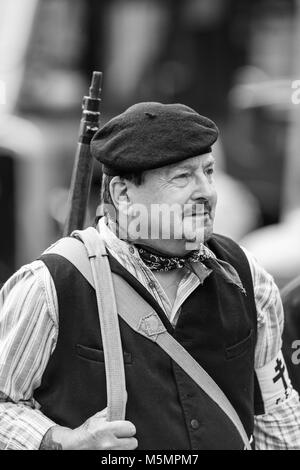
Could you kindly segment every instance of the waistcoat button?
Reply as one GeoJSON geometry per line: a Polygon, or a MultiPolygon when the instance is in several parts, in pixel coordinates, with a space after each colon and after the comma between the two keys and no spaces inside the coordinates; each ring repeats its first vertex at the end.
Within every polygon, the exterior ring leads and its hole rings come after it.
{"type": "Polygon", "coordinates": [[[196,419],[192,419],[190,424],[191,424],[192,429],[197,430],[199,428],[200,424],[198,420],[196,419]]]}

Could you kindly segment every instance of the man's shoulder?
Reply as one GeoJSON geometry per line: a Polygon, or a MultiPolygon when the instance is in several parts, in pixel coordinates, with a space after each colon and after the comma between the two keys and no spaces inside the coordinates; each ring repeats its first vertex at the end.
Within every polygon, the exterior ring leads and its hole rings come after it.
{"type": "Polygon", "coordinates": [[[248,277],[251,271],[251,259],[250,261],[248,255],[245,251],[238,243],[229,237],[220,234],[214,233],[207,243],[207,245],[212,252],[219,258],[232,264],[239,272],[243,270],[248,277]]]}
{"type": "Polygon", "coordinates": [[[45,265],[42,261],[38,259],[31,262],[22,266],[14,272],[11,276],[6,279],[1,283],[0,287],[3,291],[12,289],[15,285],[26,282],[28,284],[32,283],[36,280],[39,280],[43,273],[45,269],[45,265]]]}
{"type": "Polygon", "coordinates": [[[214,249],[215,248],[219,247],[229,251],[230,252],[236,251],[244,253],[244,251],[240,245],[235,241],[229,237],[218,233],[213,233],[211,237],[208,241],[207,244],[210,248],[211,245],[214,249]]]}

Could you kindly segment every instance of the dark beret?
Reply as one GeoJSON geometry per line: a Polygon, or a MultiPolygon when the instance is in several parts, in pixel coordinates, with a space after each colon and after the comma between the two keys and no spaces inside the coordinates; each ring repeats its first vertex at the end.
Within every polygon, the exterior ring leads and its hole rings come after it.
{"type": "Polygon", "coordinates": [[[91,152],[94,157],[103,164],[103,170],[106,174],[115,175],[143,171],[160,167],[187,159],[192,157],[210,152],[212,145],[218,137],[218,130],[214,122],[186,106],[181,104],[164,104],[153,102],[137,103],[111,120],[98,130],[91,142],[91,152]]]}

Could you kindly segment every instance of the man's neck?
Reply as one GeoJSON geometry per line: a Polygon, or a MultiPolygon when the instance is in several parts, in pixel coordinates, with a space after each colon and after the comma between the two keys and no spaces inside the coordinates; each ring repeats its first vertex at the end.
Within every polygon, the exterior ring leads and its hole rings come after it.
{"type": "Polygon", "coordinates": [[[151,271],[165,292],[172,306],[176,299],[178,287],[183,277],[186,272],[186,268],[182,268],[178,269],[175,269],[171,271],[161,272],[155,271],[151,271]]]}

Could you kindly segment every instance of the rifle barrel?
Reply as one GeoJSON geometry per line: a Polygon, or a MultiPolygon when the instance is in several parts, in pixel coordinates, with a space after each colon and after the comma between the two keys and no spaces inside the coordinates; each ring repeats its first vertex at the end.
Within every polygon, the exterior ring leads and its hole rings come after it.
{"type": "Polygon", "coordinates": [[[90,151],[90,141],[99,128],[100,118],[100,113],[102,73],[94,70],[92,77],[91,84],[89,88],[89,95],[83,97],[82,112],[82,116],[80,124],[78,142],[75,157],[68,202],[68,212],[63,232],[63,236],[68,236],[73,230],[84,228],[84,225],[90,190],[93,168],[93,160],[90,151]]]}

